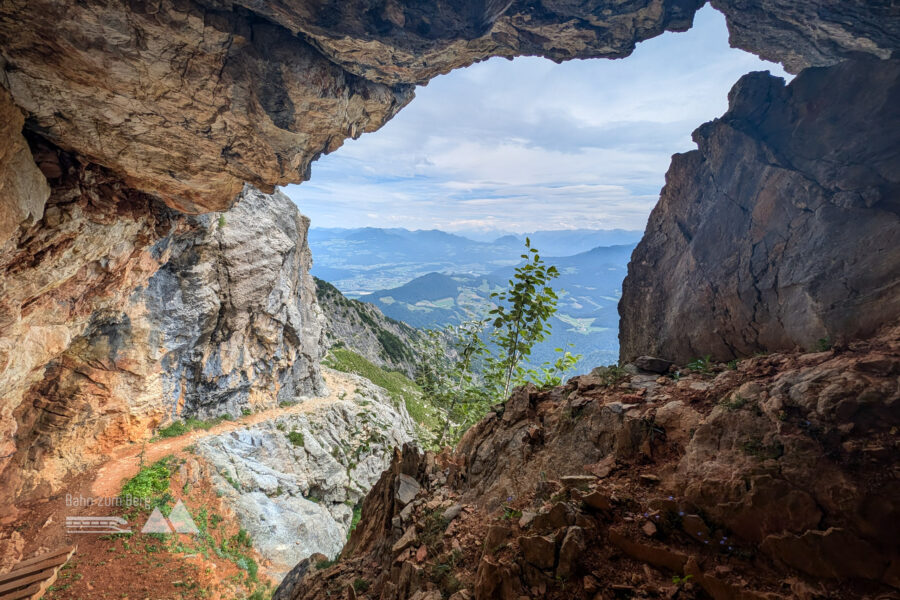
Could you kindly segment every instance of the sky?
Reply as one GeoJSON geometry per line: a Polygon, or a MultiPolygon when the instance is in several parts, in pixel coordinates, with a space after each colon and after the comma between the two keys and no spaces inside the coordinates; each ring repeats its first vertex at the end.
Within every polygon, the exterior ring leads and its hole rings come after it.
{"type": "Polygon", "coordinates": [[[696,149],[690,134],[697,126],[726,112],[728,91],[743,73],[765,70],[788,79],[781,66],[729,47],[724,16],[707,5],[696,14],[694,27],[686,33],[668,33],[640,44],[629,58],[576,60],[558,64],[541,58],[493,59],[438,77],[416,90],[416,98],[380,130],[346,142],[341,148],[313,164],[311,181],[282,188],[317,227],[398,227],[465,232],[493,230],[519,232],[552,229],[643,229],[657,200],[672,154],[696,149]]]}

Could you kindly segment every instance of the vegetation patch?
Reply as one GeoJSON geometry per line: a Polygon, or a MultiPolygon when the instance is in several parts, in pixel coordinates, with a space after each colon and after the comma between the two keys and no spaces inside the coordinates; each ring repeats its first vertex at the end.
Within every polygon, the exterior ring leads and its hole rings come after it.
{"type": "Polygon", "coordinates": [[[170,479],[175,460],[173,456],[167,456],[152,464],[142,468],[135,476],[125,483],[121,490],[120,495],[124,500],[141,501],[157,506],[164,506],[171,498],[168,492],[170,479]]]}
{"type": "Polygon", "coordinates": [[[441,424],[441,414],[423,396],[421,388],[404,374],[394,371],[387,370],[372,363],[358,354],[346,348],[333,348],[323,362],[327,366],[343,372],[353,373],[364,377],[376,385],[386,390],[396,405],[404,404],[408,412],[413,419],[426,433],[438,431],[441,424]]]}
{"type": "Polygon", "coordinates": [[[294,446],[303,447],[305,446],[305,442],[303,433],[293,430],[286,435],[288,439],[294,446]]]}
{"type": "Polygon", "coordinates": [[[361,519],[362,499],[353,506],[353,512],[350,527],[347,534],[347,538],[348,540],[360,521],[361,519]]]}
{"type": "Polygon", "coordinates": [[[183,435],[197,429],[206,431],[223,422],[231,420],[230,415],[223,415],[221,416],[207,420],[202,420],[191,418],[184,420],[175,421],[166,427],[159,429],[154,439],[162,439],[176,437],[183,435]]]}

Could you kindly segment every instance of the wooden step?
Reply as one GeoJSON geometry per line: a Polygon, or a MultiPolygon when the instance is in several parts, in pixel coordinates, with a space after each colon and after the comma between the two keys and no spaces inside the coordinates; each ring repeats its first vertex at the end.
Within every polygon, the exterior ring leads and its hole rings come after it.
{"type": "Polygon", "coordinates": [[[67,563],[76,550],[76,546],[70,546],[56,549],[50,552],[27,559],[16,564],[11,571],[0,575],[0,600],[39,600],[56,580],[60,568],[67,563]]]}

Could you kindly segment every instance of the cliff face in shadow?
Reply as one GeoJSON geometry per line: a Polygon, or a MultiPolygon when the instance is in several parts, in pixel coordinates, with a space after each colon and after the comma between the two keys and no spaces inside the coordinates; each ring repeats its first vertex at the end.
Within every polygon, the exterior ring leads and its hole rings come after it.
{"type": "Polygon", "coordinates": [[[709,353],[720,361],[778,349],[806,348],[865,336],[900,316],[900,118],[900,61],[848,61],[834,67],[804,70],[789,86],[763,72],[746,75],[732,88],[728,113],[694,131],[699,150],[674,156],[660,199],[650,218],[645,236],[634,252],[620,303],[622,360],[629,361],[645,353],[684,363],[709,353]]]}

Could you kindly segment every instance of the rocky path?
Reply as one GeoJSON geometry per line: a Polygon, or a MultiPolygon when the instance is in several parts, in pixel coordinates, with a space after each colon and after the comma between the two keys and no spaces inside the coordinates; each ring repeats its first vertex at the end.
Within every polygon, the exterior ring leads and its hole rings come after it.
{"type": "Polygon", "coordinates": [[[248,427],[287,414],[312,412],[337,400],[353,392],[355,385],[349,377],[337,371],[323,369],[323,374],[330,393],[326,396],[309,398],[294,405],[269,409],[230,421],[223,422],[207,430],[195,430],[180,436],[142,444],[129,444],[118,447],[110,453],[110,459],[98,469],[90,487],[90,495],[97,497],[112,497],[118,495],[124,480],[132,477],[139,471],[142,451],[144,464],[151,463],[195,443],[201,439],[248,427]]]}

